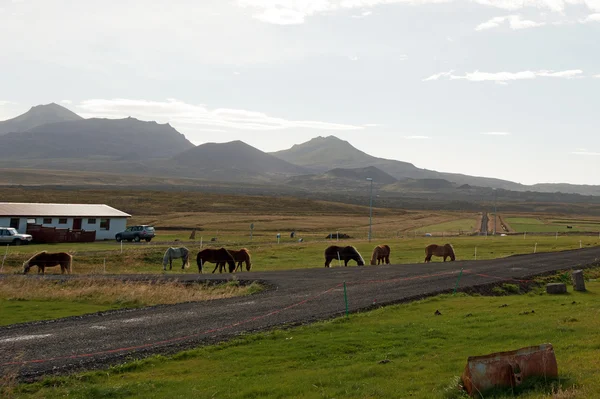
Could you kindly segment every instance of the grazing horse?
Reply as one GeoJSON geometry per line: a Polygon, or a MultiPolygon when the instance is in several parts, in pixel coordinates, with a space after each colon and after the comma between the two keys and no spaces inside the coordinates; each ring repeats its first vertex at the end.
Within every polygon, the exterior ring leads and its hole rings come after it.
{"type": "Polygon", "coordinates": [[[449,244],[445,244],[444,246],[440,246],[435,244],[430,244],[425,249],[426,256],[425,261],[426,263],[431,261],[431,257],[434,255],[439,257],[443,257],[444,263],[449,256],[451,261],[455,261],[455,255],[453,247],[449,244]]]}
{"type": "Polygon", "coordinates": [[[385,262],[386,264],[390,264],[390,258],[389,260],[390,252],[390,247],[387,245],[380,245],[375,247],[372,253],[371,261],[370,262],[371,265],[378,265],[385,262]]]}
{"type": "Polygon", "coordinates": [[[184,247],[174,248],[176,247],[169,247],[166,251],[163,257],[163,270],[167,271],[166,270],[166,266],[168,262],[169,266],[169,270],[172,270],[172,263],[173,259],[181,258],[183,263],[182,264],[182,269],[189,267],[189,250],[184,247]]]}
{"type": "Polygon", "coordinates": [[[227,263],[229,267],[229,272],[232,273],[235,271],[236,266],[235,261],[232,255],[229,251],[224,248],[218,249],[205,249],[199,252],[197,256],[197,262],[199,273],[203,273],[203,265],[207,262],[216,264],[215,268],[212,273],[214,273],[221,263],[223,264],[227,263]]]}
{"type": "Polygon", "coordinates": [[[347,266],[349,261],[352,260],[356,261],[358,266],[364,266],[365,263],[362,257],[355,247],[351,246],[347,246],[343,247],[333,245],[326,248],[324,255],[325,255],[325,267],[329,267],[332,260],[336,259],[344,261],[344,266],[347,266]]]}
{"type": "Polygon", "coordinates": [[[54,253],[49,253],[46,251],[42,251],[23,263],[23,274],[27,274],[32,266],[38,266],[38,273],[45,274],[45,267],[51,267],[60,265],[62,274],[66,273],[70,274],[72,271],[72,255],[64,252],[54,253]]]}
{"type": "MultiPolygon", "coordinates": [[[[243,263],[247,264],[246,265],[246,271],[250,271],[252,266],[251,261],[251,256],[249,250],[245,248],[238,250],[227,250],[230,252],[237,264],[235,271],[239,270],[242,271],[243,263]]],[[[217,265],[220,271],[225,268],[225,261],[217,265]]]]}

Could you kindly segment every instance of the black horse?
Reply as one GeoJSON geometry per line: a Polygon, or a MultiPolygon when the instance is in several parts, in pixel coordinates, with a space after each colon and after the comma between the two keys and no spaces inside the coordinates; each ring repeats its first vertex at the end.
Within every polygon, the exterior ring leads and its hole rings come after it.
{"type": "Polygon", "coordinates": [[[355,247],[351,246],[339,247],[341,246],[329,246],[325,251],[325,267],[330,267],[331,261],[336,259],[344,261],[344,266],[347,266],[349,261],[352,260],[356,261],[358,266],[364,266],[365,263],[362,257],[355,247]]]}
{"type": "Polygon", "coordinates": [[[208,262],[216,264],[215,268],[212,273],[214,273],[221,263],[223,264],[227,263],[229,267],[229,272],[232,273],[235,271],[236,266],[235,261],[232,255],[229,251],[224,248],[218,249],[205,249],[199,252],[197,256],[197,264],[199,273],[202,273],[204,264],[208,262]]]}

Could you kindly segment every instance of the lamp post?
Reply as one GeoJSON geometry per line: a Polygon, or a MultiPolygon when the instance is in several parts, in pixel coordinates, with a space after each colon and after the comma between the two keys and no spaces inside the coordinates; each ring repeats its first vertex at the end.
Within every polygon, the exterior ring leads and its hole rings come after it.
{"type": "Polygon", "coordinates": [[[373,192],[373,179],[369,177],[365,179],[370,182],[370,190],[369,219],[369,231],[368,238],[369,242],[371,242],[372,234],[372,212],[373,192]]]}
{"type": "Polygon", "coordinates": [[[494,227],[493,235],[495,236],[496,235],[496,231],[497,213],[497,190],[494,188],[494,227]]]}

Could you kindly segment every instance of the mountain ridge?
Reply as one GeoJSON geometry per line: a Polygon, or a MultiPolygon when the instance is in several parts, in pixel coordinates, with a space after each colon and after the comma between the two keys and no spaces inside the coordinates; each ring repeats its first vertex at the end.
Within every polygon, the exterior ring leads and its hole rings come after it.
{"type": "Polygon", "coordinates": [[[13,118],[4,121],[0,121],[0,135],[17,132],[24,132],[45,124],[50,123],[70,121],[80,120],[85,119],[64,107],[54,103],[49,104],[33,106],[26,112],[13,118]]]}

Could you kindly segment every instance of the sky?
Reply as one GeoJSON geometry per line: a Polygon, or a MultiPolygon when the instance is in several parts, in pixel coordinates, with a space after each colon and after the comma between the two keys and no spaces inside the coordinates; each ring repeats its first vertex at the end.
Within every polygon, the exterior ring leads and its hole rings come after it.
{"type": "Polygon", "coordinates": [[[201,0],[77,0],[0,0],[0,120],[11,118],[38,104],[58,103],[85,117],[131,117],[171,124],[195,144],[241,140],[266,152],[282,150],[315,137],[333,135],[374,156],[411,162],[420,168],[500,178],[527,184],[557,182],[600,184],[600,18],[600,0],[201,0]]]}

